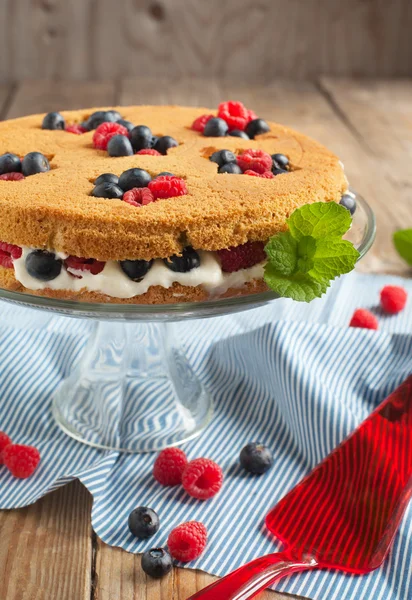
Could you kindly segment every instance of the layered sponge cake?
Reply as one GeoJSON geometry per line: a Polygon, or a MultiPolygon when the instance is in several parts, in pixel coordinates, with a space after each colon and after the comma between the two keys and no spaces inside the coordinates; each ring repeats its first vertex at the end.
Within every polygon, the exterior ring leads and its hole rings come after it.
{"type": "Polygon", "coordinates": [[[311,202],[340,202],[347,189],[347,181],[338,158],[319,143],[282,125],[262,120],[240,103],[226,102],[216,110],[175,106],[144,106],[91,109],[30,116],[0,123],[0,287],[22,292],[78,301],[151,304],[183,302],[262,291],[267,289],[262,277],[265,260],[264,245],[270,237],[286,228],[286,220],[296,208],[311,202]]]}

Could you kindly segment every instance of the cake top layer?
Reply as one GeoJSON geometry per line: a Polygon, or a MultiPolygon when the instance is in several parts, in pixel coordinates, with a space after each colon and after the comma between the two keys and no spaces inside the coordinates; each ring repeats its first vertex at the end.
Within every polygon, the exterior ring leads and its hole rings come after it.
{"type": "MultiPolygon", "coordinates": [[[[123,118],[137,125],[147,125],[156,136],[171,135],[180,145],[169,149],[166,156],[135,155],[115,158],[93,146],[93,130],[78,136],[62,130],[45,130],[41,128],[44,114],[31,116],[0,123],[0,155],[10,152],[22,158],[30,152],[40,152],[48,158],[51,168],[49,172],[36,174],[19,181],[0,181],[0,240],[16,245],[51,249],[76,256],[92,257],[100,260],[147,259],[171,256],[190,244],[196,249],[215,250],[258,240],[264,241],[277,232],[284,230],[287,217],[298,207],[311,202],[338,201],[347,188],[347,182],[339,159],[321,144],[289,128],[269,121],[270,131],[251,140],[234,137],[206,137],[191,128],[193,121],[204,113],[217,113],[208,109],[173,106],[116,107],[123,118]],[[160,200],[141,207],[135,207],[119,199],[105,199],[91,196],[95,179],[103,173],[120,174],[129,168],[142,168],[154,176],[165,171],[185,179],[188,191],[186,195],[160,200]],[[215,150],[228,149],[238,155],[250,148],[264,150],[270,154],[281,153],[289,157],[290,171],[271,179],[236,174],[218,173],[218,165],[208,159],[215,150]]],[[[81,123],[97,109],[92,109],[61,112],[67,123],[81,123]]]]}

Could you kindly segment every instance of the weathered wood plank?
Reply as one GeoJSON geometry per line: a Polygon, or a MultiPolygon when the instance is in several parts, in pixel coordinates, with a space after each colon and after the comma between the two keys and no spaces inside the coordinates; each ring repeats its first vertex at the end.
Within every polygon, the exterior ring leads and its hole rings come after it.
{"type": "Polygon", "coordinates": [[[90,540],[91,532],[90,518],[91,497],[82,485],[76,482],[47,496],[32,506],[24,509],[9,511],[0,511],[0,529],[1,533],[0,556],[0,599],[5,600],[48,600],[54,598],[61,600],[90,600],[91,546],[90,540]]]}

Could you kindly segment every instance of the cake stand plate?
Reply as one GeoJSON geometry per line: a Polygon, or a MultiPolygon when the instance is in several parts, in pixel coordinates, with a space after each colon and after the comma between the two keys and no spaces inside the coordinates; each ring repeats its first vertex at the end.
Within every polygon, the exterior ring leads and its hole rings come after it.
{"type": "MultiPolygon", "coordinates": [[[[53,401],[53,414],[59,426],[74,439],[100,449],[124,452],[153,452],[169,446],[180,444],[200,434],[212,420],[212,399],[193,371],[180,343],[178,321],[215,317],[255,308],[277,299],[276,293],[270,292],[192,303],[181,303],[165,305],[95,304],[59,300],[0,289],[0,298],[28,307],[51,311],[68,317],[92,319],[94,328],[79,363],[55,393],[53,401]]],[[[354,191],[357,207],[351,228],[346,237],[355,244],[362,258],[372,245],[375,235],[375,218],[368,204],[354,191]]]]}

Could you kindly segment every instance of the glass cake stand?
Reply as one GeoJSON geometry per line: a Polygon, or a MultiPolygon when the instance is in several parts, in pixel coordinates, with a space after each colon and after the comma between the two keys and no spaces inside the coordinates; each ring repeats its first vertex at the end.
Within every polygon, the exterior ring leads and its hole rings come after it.
{"type": "MultiPolygon", "coordinates": [[[[93,319],[93,330],[80,361],[55,394],[53,401],[54,418],[65,433],[79,441],[101,449],[125,452],[151,452],[186,441],[200,434],[210,422],[212,415],[212,399],[193,371],[179,342],[179,332],[176,322],[189,319],[200,319],[225,315],[258,307],[278,298],[273,291],[223,299],[212,299],[204,302],[155,305],[96,304],[59,300],[4,290],[0,290],[0,298],[24,306],[54,312],[64,316],[93,319]]],[[[363,257],[373,243],[376,228],[374,214],[364,199],[354,192],[358,204],[348,236],[363,257]]]]}

